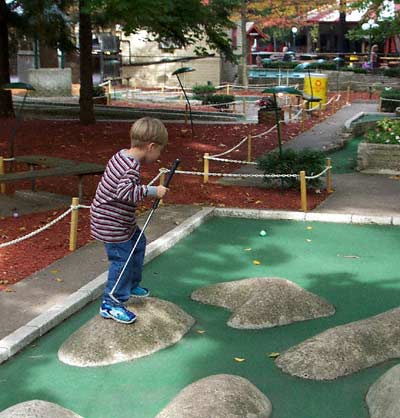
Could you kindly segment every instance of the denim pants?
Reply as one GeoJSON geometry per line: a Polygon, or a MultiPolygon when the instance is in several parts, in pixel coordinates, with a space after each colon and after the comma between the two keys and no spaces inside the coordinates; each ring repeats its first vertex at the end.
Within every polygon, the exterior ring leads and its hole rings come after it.
{"type": "Polygon", "coordinates": [[[104,294],[103,301],[113,305],[117,305],[126,302],[129,298],[133,289],[138,286],[142,279],[142,273],[146,244],[146,238],[143,234],[130,260],[113,293],[113,297],[119,301],[117,302],[111,298],[110,294],[118,279],[141,231],[137,226],[135,233],[129,241],[118,243],[105,243],[105,247],[109,262],[108,280],[104,294]]]}

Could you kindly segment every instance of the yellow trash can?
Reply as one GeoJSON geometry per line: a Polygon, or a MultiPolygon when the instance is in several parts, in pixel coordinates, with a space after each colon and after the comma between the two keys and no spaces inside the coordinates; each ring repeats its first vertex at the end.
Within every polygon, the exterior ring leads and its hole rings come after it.
{"type": "Polygon", "coordinates": [[[304,93],[314,97],[321,98],[321,103],[326,105],[328,98],[328,74],[312,73],[311,72],[310,76],[306,73],[304,76],[304,93]],[[312,90],[311,88],[312,85],[312,90]]]}

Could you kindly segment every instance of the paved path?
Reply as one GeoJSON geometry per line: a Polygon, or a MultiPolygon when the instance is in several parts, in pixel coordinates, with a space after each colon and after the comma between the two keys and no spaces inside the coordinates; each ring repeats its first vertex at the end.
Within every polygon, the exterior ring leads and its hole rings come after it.
{"type": "MultiPolygon", "coordinates": [[[[108,264],[103,245],[97,242],[92,242],[23,280],[10,287],[16,292],[11,293],[5,292],[0,292],[0,339],[17,329],[54,305],[61,302],[68,296],[107,270],[108,264]],[[54,278],[61,278],[63,282],[58,282],[54,278]]],[[[152,220],[146,233],[147,239],[149,243],[166,233],[201,209],[200,207],[194,206],[178,205],[180,206],[161,206],[152,220]]],[[[143,224],[146,215],[140,217],[139,224],[143,224]]]]}

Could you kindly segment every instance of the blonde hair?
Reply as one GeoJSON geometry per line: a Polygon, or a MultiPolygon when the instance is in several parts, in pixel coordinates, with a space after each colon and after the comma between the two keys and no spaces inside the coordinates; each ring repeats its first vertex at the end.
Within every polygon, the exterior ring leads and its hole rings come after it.
{"type": "Polygon", "coordinates": [[[137,120],[131,127],[130,131],[131,147],[140,147],[148,143],[155,143],[164,146],[168,143],[168,134],[167,130],[162,122],[158,119],[153,118],[149,117],[145,117],[137,120]]]}

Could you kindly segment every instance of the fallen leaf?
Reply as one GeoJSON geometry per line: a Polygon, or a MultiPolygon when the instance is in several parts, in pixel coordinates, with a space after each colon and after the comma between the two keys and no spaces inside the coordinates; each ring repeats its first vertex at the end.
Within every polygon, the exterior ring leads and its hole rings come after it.
{"type": "Polygon", "coordinates": [[[260,204],[263,203],[259,200],[258,200],[254,203],[256,204],[260,204]]]}
{"type": "Polygon", "coordinates": [[[59,270],[55,269],[50,271],[52,272],[51,273],[55,274],[59,273],[59,270]]]}
{"type": "Polygon", "coordinates": [[[236,357],[233,359],[237,362],[243,362],[247,360],[244,358],[236,357]]]}
{"type": "Polygon", "coordinates": [[[311,226],[307,226],[307,230],[311,230],[314,228],[311,226]]]}
{"type": "Polygon", "coordinates": [[[19,228],[20,231],[24,231],[27,229],[25,228],[27,227],[23,226],[19,228]]]}
{"type": "Polygon", "coordinates": [[[195,331],[199,334],[203,334],[207,331],[203,330],[197,330],[195,331]]]}
{"type": "Polygon", "coordinates": [[[8,293],[15,293],[15,290],[14,290],[10,288],[6,288],[4,291],[8,293]]]}
{"type": "Polygon", "coordinates": [[[64,280],[60,278],[55,278],[55,281],[59,282],[63,282],[64,280]]]}
{"type": "Polygon", "coordinates": [[[251,248],[245,248],[244,251],[250,251],[253,249],[251,248]]]}
{"type": "Polygon", "coordinates": [[[359,259],[361,257],[354,255],[344,255],[343,258],[355,259],[359,259]]]}
{"type": "Polygon", "coordinates": [[[256,265],[260,265],[261,263],[261,261],[257,260],[253,260],[253,264],[256,265]]]}
{"type": "Polygon", "coordinates": [[[276,352],[272,352],[268,354],[268,357],[272,358],[276,358],[281,355],[279,354],[281,353],[276,352]]]}
{"type": "Polygon", "coordinates": [[[306,239],[306,242],[312,242],[312,240],[310,239],[306,239]]]}

